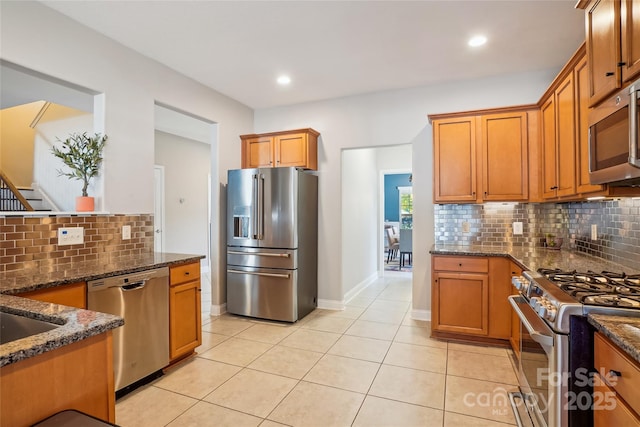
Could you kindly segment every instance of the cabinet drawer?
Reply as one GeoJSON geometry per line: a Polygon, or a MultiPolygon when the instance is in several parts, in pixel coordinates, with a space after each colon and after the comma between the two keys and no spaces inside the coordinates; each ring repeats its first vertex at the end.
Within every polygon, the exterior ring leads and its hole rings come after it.
{"type": "Polygon", "coordinates": [[[606,376],[606,380],[621,398],[624,399],[635,412],[640,413],[640,391],[638,391],[638,384],[640,384],[640,368],[631,359],[600,333],[596,333],[594,341],[595,355],[594,361],[596,370],[606,376]],[[611,370],[620,373],[619,377],[610,375],[611,370]]]}
{"type": "Polygon", "coordinates": [[[640,426],[640,420],[637,414],[622,401],[616,393],[601,380],[599,375],[594,375],[594,410],[593,414],[594,423],[594,427],[629,426],[640,426]]]}
{"type": "Polygon", "coordinates": [[[79,308],[86,309],[87,307],[87,295],[86,297],[87,287],[86,282],[78,282],[57,287],[49,288],[18,294],[18,296],[35,300],[79,308]]]}
{"type": "Polygon", "coordinates": [[[195,263],[186,264],[170,268],[170,284],[171,286],[193,280],[196,280],[200,278],[200,262],[193,262],[195,263]]]}
{"type": "Polygon", "coordinates": [[[433,270],[442,271],[478,272],[485,273],[489,272],[489,259],[484,257],[472,257],[463,256],[459,257],[433,257],[433,270]]]}

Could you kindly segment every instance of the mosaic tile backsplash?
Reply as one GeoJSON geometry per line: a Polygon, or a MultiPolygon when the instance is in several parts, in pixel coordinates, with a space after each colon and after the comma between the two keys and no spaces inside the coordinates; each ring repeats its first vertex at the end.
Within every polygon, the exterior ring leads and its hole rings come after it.
{"type": "Polygon", "coordinates": [[[603,201],[533,204],[511,204],[487,203],[483,205],[435,205],[435,243],[444,244],[448,243],[466,245],[476,244],[491,245],[534,246],[543,245],[543,239],[562,238],[562,245],[583,252],[614,262],[636,268],[640,265],[640,199],[622,199],[611,201],[603,201]],[[523,235],[513,235],[512,222],[523,222],[523,235]],[[591,226],[597,224],[598,240],[591,240],[591,226]]]}
{"type": "Polygon", "coordinates": [[[108,215],[88,214],[84,215],[50,216],[36,217],[24,216],[16,217],[12,216],[0,217],[0,271],[8,271],[20,269],[49,267],[56,268],[63,264],[85,261],[99,260],[105,262],[124,256],[138,255],[153,251],[154,238],[153,227],[153,214],[133,215],[108,215]],[[57,230],[61,227],[84,227],[84,243],[75,245],[58,245],[57,230]],[[131,239],[123,240],[121,231],[123,225],[131,225],[131,239]]]}

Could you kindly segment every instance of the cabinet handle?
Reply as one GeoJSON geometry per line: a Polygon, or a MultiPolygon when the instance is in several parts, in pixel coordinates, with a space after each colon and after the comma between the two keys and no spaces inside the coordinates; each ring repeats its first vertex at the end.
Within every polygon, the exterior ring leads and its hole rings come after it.
{"type": "Polygon", "coordinates": [[[610,376],[615,377],[620,377],[622,376],[620,371],[612,370],[609,371],[610,376]]]}
{"type": "Polygon", "coordinates": [[[187,277],[190,273],[189,272],[185,272],[185,274],[187,277]]]}
{"type": "Polygon", "coordinates": [[[616,73],[612,72],[606,72],[605,74],[605,78],[606,77],[612,76],[616,73]]]}
{"type": "Polygon", "coordinates": [[[626,65],[626,62],[618,62],[617,66],[620,67],[622,67],[626,65]]]}
{"type": "Polygon", "coordinates": [[[558,189],[558,186],[554,186],[549,188],[551,189],[549,190],[554,190],[558,189]]]}

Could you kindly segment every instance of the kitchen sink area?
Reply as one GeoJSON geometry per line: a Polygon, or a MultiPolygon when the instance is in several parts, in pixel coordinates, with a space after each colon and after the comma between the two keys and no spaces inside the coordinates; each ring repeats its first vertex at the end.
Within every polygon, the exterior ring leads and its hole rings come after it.
{"type": "Polygon", "coordinates": [[[18,315],[4,312],[0,312],[0,345],[25,338],[55,329],[61,326],[48,322],[30,318],[24,315],[18,315]]]}

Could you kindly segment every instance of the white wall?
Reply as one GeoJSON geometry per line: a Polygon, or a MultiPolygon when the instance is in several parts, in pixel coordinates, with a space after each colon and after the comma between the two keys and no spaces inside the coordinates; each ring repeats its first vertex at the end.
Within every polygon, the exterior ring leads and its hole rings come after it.
{"type": "MultiPolygon", "coordinates": [[[[226,181],[226,170],[240,167],[240,143],[238,135],[253,132],[253,111],[246,106],[192,80],[156,62],[144,57],[104,36],[36,2],[0,2],[0,37],[2,41],[2,59],[103,95],[103,103],[93,110],[102,128],[95,127],[96,132],[105,132],[110,138],[105,150],[104,173],[104,201],[102,208],[113,213],[153,213],[154,115],[154,102],[158,102],[219,124],[216,146],[212,147],[212,174],[214,182],[214,205],[220,205],[220,210],[214,210],[214,224],[220,224],[220,212],[224,212],[224,195],[219,189],[226,181]]],[[[219,262],[214,262],[212,267],[213,286],[213,303],[218,304],[223,297],[224,275],[220,274],[219,262]]],[[[212,251],[220,262],[220,253],[224,253],[224,236],[215,229],[212,234],[219,236],[212,251]]]]}
{"type": "MultiPolygon", "coordinates": [[[[207,237],[209,225],[208,212],[208,176],[211,167],[210,150],[210,145],[162,132],[155,131],[155,163],[164,166],[165,174],[165,224],[163,234],[166,252],[181,253],[207,254],[207,237]]],[[[203,267],[208,266],[208,259],[204,259],[200,261],[203,267]]]]}
{"type": "Polygon", "coordinates": [[[343,252],[342,289],[342,295],[347,299],[355,291],[367,284],[378,275],[377,257],[378,243],[377,229],[378,219],[378,201],[379,195],[376,153],[374,149],[354,149],[342,151],[342,241],[341,248],[343,252]]]}
{"type": "MultiPolygon", "coordinates": [[[[58,105],[52,104],[36,127],[34,142],[35,147],[33,156],[34,170],[34,181],[37,185],[55,205],[61,211],[71,212],[75,210],[75,201],[77,197],[82,195],[82,181],[72,180],[68,177],[59,175],[58,170],[65,172],[71,171],[61,161],[50,152],[53,146],[61,147],[62,142],[57,141],[66,139],[70,133],[84,133],[93,134],[93,114],[58,105]]],[[[99,180],[95,178],[90,181],[88,189],[88,195],[96,198],[96,206],[101,206],[102,197],[99,180]]]]}
{"type": "Polygon", "coordinates": [[[536,103],[558,70],[547,70],[513,75],[507,75],[472,81],[453,82],[446,84],[370,94],[285,107],[259,110],[255,111],[255,132],[260,132],[311,127],[320,132],[319,165],[319,299],[343,301],[345,285],[343,281],[343,251],[333,243],[343,240],[341,197],[336,197],[342,190],[342,151],[349,148],[377,147],[401,144],[413,144],[414,236],[413,301],[414,317],[428,316],[430,308],[430,260],[428,252],[433,243],[432,162],[432,130],[427,118],[428,114],[470,110],[522,104],[536,103]]]}

